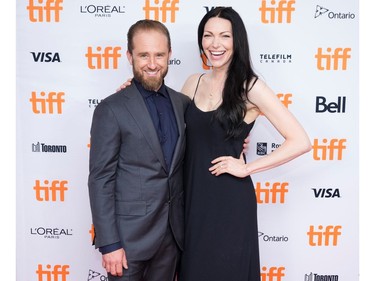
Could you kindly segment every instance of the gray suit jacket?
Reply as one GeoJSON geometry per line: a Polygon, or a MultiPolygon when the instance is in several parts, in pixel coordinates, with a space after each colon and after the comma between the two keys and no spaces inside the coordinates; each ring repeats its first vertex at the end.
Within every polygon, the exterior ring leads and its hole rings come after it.
{"type": "Polygon", "coordinates": [[[96,235],[95,240],[96,248],[121,241],[129,260],[150,258],[159,247],[169,223],[177,243],[183,249],[184,218],[183,208],[183,161],[185,149],[185,131],[184,112],[190,101],[188,97],[167,87],[175,114],[177,123],[179,135],[169,173],[167,170],[162,151],[153,123],[141,94],[134,84],[104,99],[95,109],[92,120],[88,186],[92,217],[96,235]]]}

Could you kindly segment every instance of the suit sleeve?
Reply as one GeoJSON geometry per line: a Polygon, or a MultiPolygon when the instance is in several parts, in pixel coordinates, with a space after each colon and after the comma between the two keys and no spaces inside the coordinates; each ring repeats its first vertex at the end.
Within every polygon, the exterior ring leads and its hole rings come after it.
{"type": "Polygon", "coordinates": [[[120,241],[116,224],[115,213],[115,185],[116,171],[121,140],[120,132],[117,120],[110,107],[104,100],[95,109],[93,116],[90,134],[91,134],[91,140],[89,166],[89,174],[88,183],[89,195],[92,217],[95,230],[95,246],[96,248],[116,243],[120,241]]]}

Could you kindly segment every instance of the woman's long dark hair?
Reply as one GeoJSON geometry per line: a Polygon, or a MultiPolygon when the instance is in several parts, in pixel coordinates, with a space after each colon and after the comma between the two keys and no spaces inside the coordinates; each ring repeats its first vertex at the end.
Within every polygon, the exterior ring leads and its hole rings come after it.
{"type": "Polygon", "coordinates": [[[233,42],[233,55],[232,60],[227,71],[227,77],[224,85],[223,94],[223,102],[216,112],[216,117],[227,129],[227,137],[231,138],[239,136],[242,128],[243,122],[246,112],[246,106],[247,94],[252,78],[257,77],[257,76],[252,68],[246,28],[239,14],[230,7],[216,7],[208,12],[202,19],[198,27],[198,43],[201,54],[204,54],[202,43],[204,28],[207,22],[210,18],[217,17],[225,19],[230,21],[232,26],[233,42]],[[244,85],[246,85],[246,89],[244,89],[244,85]]]}

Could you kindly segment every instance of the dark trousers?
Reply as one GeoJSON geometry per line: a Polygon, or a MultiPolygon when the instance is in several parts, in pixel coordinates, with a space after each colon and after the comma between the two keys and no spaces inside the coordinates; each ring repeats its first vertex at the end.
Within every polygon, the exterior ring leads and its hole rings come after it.
{"type": "Polygon", "coordinates": [[[150,260],[142,261],[128,261],[128,270],[123,269],[123,276],[113,276],[108,273],[108,281],[175,281],[176,269],[180,259],[180,251],[176,243],[169,227],[168,228],[165,237],[158,250],[155,254],[150,260]]]}

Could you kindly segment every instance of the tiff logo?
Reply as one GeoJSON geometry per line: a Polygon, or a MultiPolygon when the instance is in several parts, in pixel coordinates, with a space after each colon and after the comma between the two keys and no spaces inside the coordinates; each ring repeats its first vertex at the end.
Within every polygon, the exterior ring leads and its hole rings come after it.
{"type": "Polygon", "coordinates": [[[111,62],[112,64],[112,68],[114,69],[118,69],[118,64],[121,57],[120,50],[121,52],[121,47],[105,47],[103,51],[101,46],[96,48],[96,52],[93,52],[93,48],[88,46],[88,50],[84,57],[87,57],[88,67],[91,69],[109,69],[110,67],[111,62]]]}
{"type": "Polygon", "coordinates": [[[321,225],[318,226],[318,230],[315,230],[314,226],[310,225],[309,231],[307,233],[309,240],[308,242],[310,246],[337,246],[338,242],[338,237],[342,234],[340,231],[342,227],[341,226],[337,226],[329,225],[325,228],[321,225]]]}
{"type": "Polygon", "coordinates": [[[312,147],[313,151],[313,159],[316,160],[342,160],[343,152],[346,148],[345,143],[346,143],[346,139],[331,139],[327,145],[328,141],[327,139],[323,139],[322,142],[324,144],[319,144],[319,140],[314,138],[314,142],[312,147]],[[337,155],[336,157],[334,156],[337,155]]]}
{"type": "Polygon", "coordinates": [[[90,227],[89,233],[91,237],[91,242],[93,242],[95,237],[95,229],[93,224],[91,224],[91,229],[90,227]]]}
{"type": "Polygon", "coordinates": [[[289,105],[292,104],[291,97],[292,99],[292,95],[291,93],[287,93],[283,94],[284,93],[278,93],[277,96],[282,103],[287,109],[289,105]]]}
{"type": "Polygon", "coordinates": [[[261,22],[266,24],[271,23],[275,23],[277,20],[277,23],[283,23],[285,15],[286,23],[291,23],[291,18],[292,14],[295,10],[296,9],[292,6],[295,4],[295,0],[281,0],[277,1],[273,0],[270,1],[270,6],[267,5],[267,1],[266,0],[262,0],[261,8],[260,6],[259,10],[261,13],[261,22]]]}
{"type": "Polygon", "coordinates": [[[62,112],[62,105],[65,101],[62,97],[64,96],[64,92],[49,92],[47,98],[45,98],[46,94],[44,91],[40,92],[40,97],[37,97],[37,92],[33,91],[29,100],[31,102],[32,106],[32,111],[36,114],[54,114],[54,109],[56,105],[57,114],[61,114],[62,112]]]}
{"type": "Polygon", "coordinates": [[[27,9],[29,12],[29,18],[31,22],[51,22],[52,20],[55,22],[59,22],[60,20],[60,11],[62,11],[63,10],[62,5],[63,0],[46,0],[45,4],[44,1],[42,0],[37,0],[38,4],[34,4],[34,0],[29,0],[29,6],[28,4],[27,9]]]}
{"type": "Polygon", "coordinates": [[[65,180],[59,181],[61,180],[53,180],[51,184],[48,180],[44,180],[43,184],[45,185],[43,186],[42,187],[40,180],[36,180],[35,182],[35,186],[33,188],[35,191],[35,196],[37,201],[51,201],[56,202],[58,199],[58,194],[60,203],[65,201],[65,193],[68,189],[65,185],[69,182],[65,180]]]}
{"type": "Polygon", "coordinates": [[[36,270],[37,278],[38,276],[38,281],[67,281],[67,276],[71,273],[68,271],[69,267],[68,265],[54,265],[52,270],[52,266],[48,264],[46,265],[46,269],[43,269],[43,265],[42,264],[38,264],[38,269],[36,270]]]}
{"type": "Polygon", "coordinates": [[[348,59],[351,58],[350,52],[352,48],[337,48],[333,50],[331,49],[333,48],[327,48],[326,53],[323,53],[323,52],[322,48],[318,48],[317,55],[316,53],[315,57],[317,60],[317,69],[322,71],[325,70],[339,70],[339,66],[341,62],[341,70],[346,70],[347,68],[348,59]]]}
{"type": "Polygon", "coordinates": [[[271,188],[271,183],[267,182],[264,183],[265,187],[262,187],[260,182],[256,183],[255,194],[256,192],[257,203],[261,204],[262,203],[276,203],[278,202],[282,204],[285,203],[285,195],[288,191],[287,186],[288,188],[289,184],[285,182],[282,183],[278,182],[273,183],[271,188]]]}
{"type": "MultiPolygon", "coordinates": [[[[292,104],[292,100],[291,100],[293,95],[290,93],[279,93],[275,96],[277,96],[283,105],[287,108],[289,108],[289,105],[292,104]]],[[[260,115],[263,116],[265,115],[261,112],[260,115]]]]}
{"type": "Polygon", "coordinates": [[[285,277],[285,267],[270,267],[268,270],[268,268],[264,266],[260,269],[262,270],[261,275],[261,281],[282,281],[282,278],[285,277]]]}
{"type": "Polygon", "coordinates": [[[167,22],[167,13],[171,14],[170,15],[170,23],[175,23],[176,13],[180,9],[175,5],[179,4],[179,0],[165,0],[161,1],[157,0],[154,0],[154,4],[157,5],[161,2],[162,2],[160,7],[158,6],[151,6],[150,4],[150,0],[146,0],[143,9],[145,12],[145,18],[148,19],[152,19],[151,14],[152,12],[154,15],[153,19],[164,23],[167,22]],[[160,14],[158,13],[161,13],[161,20],[158,18],[160,18],[160,14]]]}

